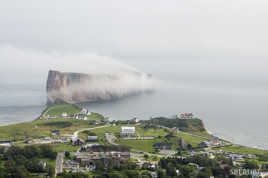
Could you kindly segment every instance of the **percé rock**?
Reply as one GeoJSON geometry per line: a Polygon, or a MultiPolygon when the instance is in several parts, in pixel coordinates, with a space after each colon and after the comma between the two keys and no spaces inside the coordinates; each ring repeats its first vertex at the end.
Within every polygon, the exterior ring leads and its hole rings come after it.
{"type": "Polygon", "coordinates": [[[52,104],[58,101],[62,102],[71,103],[91,102],[108,100],[120,98],[129,95],[153,89],[149,85],[148,79],[150,78],[150,75],[145,74],[137,72],[129,71],[118,74],[93,74],[71,73],[65,73],[57,71],[50,70],[48,74],[47,83],[47,105],[52,104]]]}

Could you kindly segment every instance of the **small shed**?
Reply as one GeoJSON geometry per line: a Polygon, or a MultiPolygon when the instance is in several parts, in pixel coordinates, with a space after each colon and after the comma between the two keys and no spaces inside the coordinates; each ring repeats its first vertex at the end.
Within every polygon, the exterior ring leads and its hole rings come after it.
{"type": "Polygon", "coordinates": [[[52,136],[59,136],[60,135],[60,131],[58,130],[52,130],[51,133],[52,136]]]}
{"type": "Polygon", "coordinates": [[[88,136],[87,141],[92,142],[97,142],[98,140],[98,136],[88,136]]]}
{"type": "Polygon", "coordinates": [[[171,149],[171,143],[163,142],[159,143],[156,143],[153,145],[155,149],[160,150],[166,150],[171,149]]]}

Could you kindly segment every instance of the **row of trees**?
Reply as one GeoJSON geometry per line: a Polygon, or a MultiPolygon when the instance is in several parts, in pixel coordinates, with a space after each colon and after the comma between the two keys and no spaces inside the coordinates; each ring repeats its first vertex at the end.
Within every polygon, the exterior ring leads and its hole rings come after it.
{"type": "Polygon", "coordinates": [[[218,177],[223,177],[230,176],[230,167],[222,168],[220,167],[219,163],[223,164],[228,163],[231,167],[232,163],[231,160],[223,159],[219,158],[213,160],[208,158],[208,156],[204,155],[198,155],[196,156],[195,156],[183,159],[177,158],[162,158],[159,162],[159,169],[157,170],[158,176],[160,178],[174,178],[179,176],[180,177],[184,178],[191,177],[206,178],[211,176],[218,177]],[[203,167],[202,170],[198,168],[203,167]]]}
{"type": "Polygon", "coordinates": [[[19,147],[11,147],[6,150],[0,150],[0,163],[3,162],[4,166],[0,171],[0,178],[28,178],[30,173],[41,173],[48,174],[51,178],[55,173],[55,168],[50,166],[46,167],[46,165],[41,163],[41,159],[55,159],[57,154],[57,153],[53,151],[51,146],[47,145],[42,145],[38,146],[27,146],[23,148],[19,147]]]}

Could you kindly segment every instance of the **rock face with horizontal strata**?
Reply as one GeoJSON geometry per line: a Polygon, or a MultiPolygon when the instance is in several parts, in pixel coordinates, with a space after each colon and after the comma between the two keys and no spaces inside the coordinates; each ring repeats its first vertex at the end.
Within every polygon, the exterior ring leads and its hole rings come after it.
{"type": "Polygon", "coordinates": [[[152,89],[149,83],[150,75],[130,71],[118,74],[93,74],[71,73],[65,73],[57,71],[50,70],[48,74],[47,83],[47,104],[52,104],[59,101],[70,103],[93,102],[98,101],[102,101],[114,99],[123,97],[127,95],[134,94],[141,92],[152,90],[152,89]]]}

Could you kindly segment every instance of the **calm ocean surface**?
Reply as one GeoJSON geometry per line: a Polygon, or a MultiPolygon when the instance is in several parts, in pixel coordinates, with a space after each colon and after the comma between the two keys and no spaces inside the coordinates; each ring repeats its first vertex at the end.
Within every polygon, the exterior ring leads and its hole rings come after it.
{"type": "MultiPolygon", "coordinates": [[[[227,74],[220,72],[212,75],[214,69],[199,63],[187,62],[178,62],[175,60],[170,60],[162,63],[145,60],[127,60],[128,63],[135,66],[143,71],[150,73],[155,77],[164,81],[162,87],[155,92],[143,94],[115,101],[107,102],[82,104],[91,111],[99,112],[115,119],[129,119],[135,117],[142,119],[148,119],[152,116],[170,116],[184,112],[192,112],[203,120],[208,130],[216,135],[240,144],[268,149],[268,136],[267,131],[268,123],[267,110],[268,102],[267,81],[255,74],[250,75],[245,70],[243,75],[235,75],[234,70],[227,74]]],[[[0,85],[0,125],[29,121],[35,119],[43,111],[46,100],[45,84],[40,82],[29,85],[25,82],[24,84],[8,84],[0,85]]]]}

